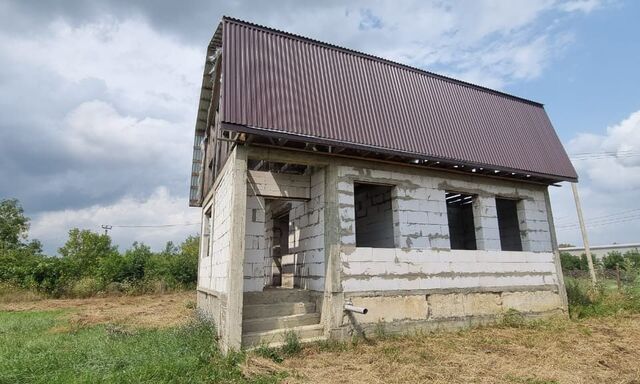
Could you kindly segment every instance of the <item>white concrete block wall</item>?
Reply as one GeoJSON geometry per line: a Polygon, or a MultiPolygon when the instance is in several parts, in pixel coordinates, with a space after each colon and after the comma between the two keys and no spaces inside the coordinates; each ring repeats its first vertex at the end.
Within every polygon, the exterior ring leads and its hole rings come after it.
{"type": "Polygon", "coordinates": [[[476,230],[476,243],[478,249],[487,250],[501,250],[500,235],[499,231],[497,214],[495,196],[477,196],[474,201],[473,208],[474,223],[476,230]]]}
{"type": "Polygon", "coordinates": [[[243,273],[244,275],[244,291],[262,291],[265,284],[265,278],[264,269],[267,250],[266,239],[266,230],[265,203],[264,198],[250,194],[247,196],[245,226],[245,256],[243,273]]]}
{"type": "Polygon", "coordinates": [[[526,183],[506,181],[480,177],[458,176],[444,177],[440,174],[395,172],[342,166],[339,169],[338,195],[341,236],[341,246],[355,247],[355,220],[353,190],[354,181],[390,184],[395,185],[393,194],[394,224],[394,234],[399,248],[416,249],[450,249],[449,233],[445,195],[447,191],[465,192],[476,195],[474,206],[474,220],[477,228],[476,239],[478,249],[493,250],[501,250],[495,199],[497,197],[508,197],[520,200],[518,212],[523,243],[523,250],[539,252],[551,252],[551,244],[544,197],[544,186],[537,187],[526,183]]]}
{"type": "Polygon", "coordinates": [[[347,292],[397,290],[474,288],[499,287],[545,286],[558,284],[549,232],[543,186],[478,177],[460,176],[443,177],[441,173],[393,172],[342,166],[338,170],[338,193],[342,272],[342,289],[347,292]],[[395,238],[399,248],[355,248],[353,182],[375,182],[395,185],[393,199],[395,238]],[[450,250],[445,191],[469,193],[475,195],[474,214],[478,250],[450,250]],[[506,197],[519,199],[518,214],[524,252],[501,252],[495,197],[506,197]]]}
{"type": "Polygon", "coordinates": [[[231,237],[230,236],[232,195],[231,190],[232,188],[233,170],[231,166],[232,162],[228,162],[218,176],[220,179],[214,192],[211,204],[206,205],[203,210],[203,213],[210,209],[212,216],[212,225],[210,235],[210,257],[200,258],[199,265],[199,270],[198,285],[202,288],[222,293],[226,293],[229,272],[230,246],[231,237]]]}
{"type": "Polygon", "coordinates": [[[539,198],[532,200],[521,200],[518,204],[518,217],[522,240],[523,250],[528,251],[540,252],[548,249],[551,240],[547,218],[546,205],[544,201],[544,196],[535,196],[539,198]]]}
{"type": "Polygon", "coordinates": [[[342,254],[343,269],[342,286],[345,292],[400,290],[474,288],[503,288],[529,286],[553,285],[558,284],[553,253],[469,250],[418,250],[371,248],[357,248],[349,254],[342,254]]]}
{"type": "Polygon", "coordinates": [[[394,224],[397,243],[402,248],[449,248],[449,232],[445,199],[445,191],[424,187],[416,187],[399,185],[394,188],[395,196],[393,203],[395,220],[394,224]]]}
{"type": "Polygon", "coordinates": [[[320,169],[311,174],[310,200],[302,202],[293,202],[291,206],[289,236],[289,253],[295,255],[296,273],[296,284],[302,288],[319,291],[324,291],[324,278],[325,274],[324,260],[325,256],[324,249],[324,170],[320,169]]]}

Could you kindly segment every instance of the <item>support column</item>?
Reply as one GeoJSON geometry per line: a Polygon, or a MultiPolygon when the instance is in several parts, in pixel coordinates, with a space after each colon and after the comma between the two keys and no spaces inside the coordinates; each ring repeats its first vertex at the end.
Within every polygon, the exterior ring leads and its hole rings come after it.
{"type": "Polygon", "coordinates": [[[330,337],[332,330],[338,329],[341,325],[342,319],[344,298],[341,283],[341,272],[340,249],[341,240],[340,225],[340,206],[338,196],[338,166],[331,164],[325,167],[325,193],[324,226],[325,235],[324,237],[325,259],[325,288],[322,312],[322,320],[325,325],[325,334],[330,337]]]}

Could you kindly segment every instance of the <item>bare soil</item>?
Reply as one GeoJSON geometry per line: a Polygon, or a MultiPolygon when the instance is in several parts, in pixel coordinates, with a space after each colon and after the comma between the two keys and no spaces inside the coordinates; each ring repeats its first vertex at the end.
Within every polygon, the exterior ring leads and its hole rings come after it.
{"type": "Polygon", "coordinates": [[[182,324],[192,318],[196,297],[194,291],[157,295],[102,297],[79,299],[50,299],[5,303],[0,303],[0,311],[32,311],[69,310],[70,321],[72,325],[110,324],[115,324],[138,327],[144,327],[165,328],[182,324]]]}

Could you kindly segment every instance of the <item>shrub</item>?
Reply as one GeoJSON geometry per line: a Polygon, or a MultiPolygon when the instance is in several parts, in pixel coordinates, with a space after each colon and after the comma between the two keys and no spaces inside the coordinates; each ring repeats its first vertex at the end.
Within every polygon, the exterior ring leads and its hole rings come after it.
{"type": "Polygon", "coordinates": [[[264,358],[269,359],[277,363],[283,363],[284,359],[279,350],[275,348],[267,346],[266,344],[262,344],[254,350],[255,354],[264,358]]]}
{"type": "MultiPolygon", "coordinates": [[[[179,247],[169,242],[161,253],[153,253],[147,245],[135,242],[124,253],[120,253],[112,244],[109,236],[75,228],[69,231],[69,238],[59,250],[60,257],[50,257],[42,254],[40,243],[34,240],[26,243],[26,233],[22,228],[19,232],[11,231],[11,226],[4,225],[6,245],[0,248],[0,283],[57,297],[68,295],[76,297],[86,297],[102,292],[113,294],[123,294],[162,293],[173,290],[193,288],[196,284],[199,243],[199,237],[190,236],[179,247]]],[[[14,215],[15,207],[6,215],[14,215]]],[[[1,201],[5,205],[13,208],[14,202],[8,205],[1,201]]]]}
{"type": "Polygon", "coordinates": [[[501,324],[506,327],[519,328],[525,325],[526,323],[524,315],[520,312],[512,308],[510,308],[502,315],[501,324]]]}
{"type": "Polygon", "coordinates": [[[285,334],[284,344],[282,350],[285,355],[290,356],[297,354],[302,350],[302,346],[299,339],[298,335],[293,331],[287,331],[285,334]]]}
{"type": "Polygon", "coordinates": [[[569,311],[572,318],[579,318],[614,315],[620,313],[640,313],[640,295],[637,294],[639,286],[639,281],[637,280],[630,286],[621,291],[615,290],[606,290],[602,282],[593,287],[588,279],[567,279],[566,284],[567,294],[569,302],[569,311]]]}
{"type": "Polygon", "coordinates": [[[605,255],[602,259],[602,264],[604,268],[610,270],[615,270],[617,266],[618,268],[622,268],[624,264],[624,257],[620,252],[616,251],[612,251],[605,255]]]}
{"type": "Polygon", "coordinates": [[[561,265],[564,270],[582,270],[581,259],[580,257],[571,255],[570,253],[566,252],[561,252],[560,255],[561,265]]]}
{"type": "MultiPolygon", "coordinates": [[[[561,265],[564,271],[588,271],[588,261],[585,253],[580,256],[574,256],[567,252],[561,252],[560,255],[561,265]]],[[[595,267],[599,265],[599,261],[597,260],[596,255],[592,253],[591,255],[592,261],[595,267]]]]}
{"type": "Polygon", "coordinates": [[[625,252],[624,256],[625,260],[629,260],[632,264],[634,268],[640,268],[640,251],[637,249],[636,249],[625,252]]]}
{"type": "Polygon", "coordinates": [[[90,277],[84,277],[79,280],[74,282],[70,289],[70,293],[73,297],[84,298],[90,297],[95,295],[99,292],[101,287],[97,279],[90,277]]]}

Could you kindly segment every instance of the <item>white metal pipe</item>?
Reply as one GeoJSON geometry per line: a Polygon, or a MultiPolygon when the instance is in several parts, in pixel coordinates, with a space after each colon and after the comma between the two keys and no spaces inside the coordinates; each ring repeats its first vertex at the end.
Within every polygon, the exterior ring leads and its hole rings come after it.
{"type": "Polygon", "coordinates": [[[349,302],[344,305],[344,310],[347,311],[354,312],[362,314],[366,314],[368,313],[368,309],[364,307],[360,307],[352,305],[353,304],[349,302]]]}

